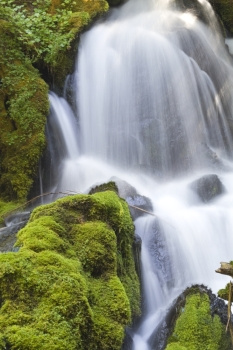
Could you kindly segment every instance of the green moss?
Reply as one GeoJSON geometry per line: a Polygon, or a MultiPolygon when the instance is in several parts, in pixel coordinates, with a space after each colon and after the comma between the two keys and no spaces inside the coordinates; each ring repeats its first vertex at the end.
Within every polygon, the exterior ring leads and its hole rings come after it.
{"type": "Polygon", "coordinates": [[[48,98],[48,90],[47,86],[39,76],[38,71],[32,67],[29,60],[24,55],[14,35],[13,30],[7,21],[0,20],[0,32],[1,36],[0,49],[0,75],[1,83],[0,106],[0,127],[1,131],[0,140],[0,186],[1,196],[7,199],[16,199],[25,200],[26,197],[32,185],[34,176],[37,170],[39,160],[45,145],[45,139],[44,130],[49,107],[48,98]]]}
{"type": "Polygon", "coordinates": [[[118,277],[114,276],[115,277],[96,279],[89,279],[90,293],[90,303],[93,311],[94,331],[93,344],[95,344],[94,349],[108,350],[113,349],[121,349],[122,344],[122,340],[124,336],[124,328],[121,324],[129,324],[131,319],[130,305],[124,288],[118,277]],[[122,319],[121,323],[118,322],[122,319]]]}
{"type": "Polygon", "coordinates": [[[187,349],[192,350],[222,350],[230,348],[230,339],[226,336],[224,327],[221,322],[219,316],[216,315],[212,318],[210,311],[210,304],[208,295],[204,293],[196,292],[193,294],[187,296],[185,306],[177,320],[175,326],[173,333],[169,340],[169,343],[165,350],[183,350],[187,349]]]}
{"type": "Polygon", "coordinates": [[[34,210],[27,226],[19,232],[16,244],[20,249],[18,253],[0,254],[0,349],[12,349],[25,350],[39,349],[120,350],[124,335],[124,328],[139,311],[139,282],[135,271],[132,252],[133,226],[127,206],[115,193],[110,191],[91,195],[83,195],[71,196],[57,201],[51,204],[42,206],[34,210]],[[132,289],[137,291],[135,296],[128,292],[132,289]],[[133,275],[132,279],[126,280],[126,274],[133,275]],[[119,259],[122,266],[118,269],[119,259]]]}
{"type": "Polygon", "coordinates": [[[91,275],[96,277],[108,273],[116,273],[116,237],[114,231],[108,227],[105,223],[92,221],[84,224],[75,225],[74,230],[75,228],[75,234],[74,234],[76,238],[74,244],[77,250],[81,247],[79,258],[82,263],[84,269],[90,273],[91,275]],[[103,264],[103,260],[106,262],[103,264]]]}
{"type": "Polygon", "coordinates": [[[110,182],[99,185],[95,187],[90,190],[89,194],[93,194],[98,192],[111,191],[112,191],[118,194],[118,188],[115,182],[111,181],[110,182]]]}

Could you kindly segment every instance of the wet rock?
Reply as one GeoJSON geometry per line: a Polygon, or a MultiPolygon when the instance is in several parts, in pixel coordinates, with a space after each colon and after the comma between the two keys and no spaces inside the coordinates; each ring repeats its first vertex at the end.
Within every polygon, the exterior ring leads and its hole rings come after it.
{"type": "Polygon", "coordinates": [[[211,174],[202,177],[191,184],[191,187],[197,194],[204,203],[206,203],[212,200],[223,193],[224,193],[225,190],[223,185],[220,180],[216,174],[211,174]]]}
{"type": "Polygon", "coordinates": [[[107,0],[107,2],[108,2],[110,6],[117,6],[122,4],[126,1],[124,0],[107,0]]]}
{"type": "Polygon", "coordinates": [[[28,221],[30,216],[30,212],[28,211],[24,212],[21,212],[10,215],[7,217],[6,217],[4,221],[6,226],[8,227],[10,226],[19,224],[26,221],[26,222],[28,221]]]}
{"type": "Polygon", "coordinates": [[[134,195],[136,196],[130,196],[125,198],[129,206],[131,214],[134,220],[141,216],[146,215],[153,212],[153,207],[151,202],[150,199],[144,196],[138,195],[134,195]]]}
{"type": "Polygon", "coordinates": [[[133,248],[133,252],[135,264],[135,267],[138,277],[139,275],[139,279],[141,279],[141,245],[142,241],[140,237],[136,234],[134,236],[133,248]]]}
{"type": "Polygon", "coordinates": [[[30,216],[30,212],[24,212],[20,213],[12,214],[5,219],[5,223],[6,227],[0,229],[0,252],[14,251],[14,245],[16,241],[16,235],[18,231],[26,225],[30,216]]]}
{"type": "Polygon", "coordinates": [[[165,285],[166,284],[168,288],[172,287],[174,280],[173,269],[170,258],[170,254],[162,226],[157,218],[155,218],[147,229],[151,231],[148,236],[152,238],[147,243],[153,263],[153,268],[159,280],[161,285],[165,285]]]}
{"type": "Polygon", "coordinates": [[[119,195],[120,197],[125,199],[129,206],[130,211],[133,219],[135,220],[139,217],[153,212],[153,206],[149,198],[145,196],[140,195],[134,187],[127,183],[127,182],[115,177],[114,176],[111,180],[115,182],[117,186],[119,195]]]}
{"type": "Polygon", "coordinates": [[[131,334],[131,329],[126,328],[125,338],[122,346],[121,350],[133,350],[133,342],[131,334]]]}

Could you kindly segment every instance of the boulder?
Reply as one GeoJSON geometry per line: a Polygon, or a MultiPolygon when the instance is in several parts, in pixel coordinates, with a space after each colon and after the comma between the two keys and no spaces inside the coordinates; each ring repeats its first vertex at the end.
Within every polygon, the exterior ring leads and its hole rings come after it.
{"type": "Polygon", "coordinates": [[[216,174],[210,174],[202,177],[196,180],[192,183],[191,182],[191,187],[197,194],[201,200],[205,203],[209,202],[214,199],[218,196],[224,193],[225,190],[223,185],[219,178],[216,174]]]}
{"type": "Polygon", "coordinates": [[[210,349],[230,349],[230,339],[229,334],[225,334],[225,326],[227,322],[227,307],[224,301],[214,295],[210,289],[202,285],[194,285],[194,286],[187,288],[173,303],[164,319],[161,323],[159,327],[149,341],[152,350],[173,349],[183,349],[183,347],[188,349],[187,345],[193,348],[195,343],[195,349],[201,349],[204,344],[206,349],[208,344],[210,349]],[[214,335],[218,333],[218,340],[214,335]],[[188,338],[188,343],[184,340],[188,338]]]}

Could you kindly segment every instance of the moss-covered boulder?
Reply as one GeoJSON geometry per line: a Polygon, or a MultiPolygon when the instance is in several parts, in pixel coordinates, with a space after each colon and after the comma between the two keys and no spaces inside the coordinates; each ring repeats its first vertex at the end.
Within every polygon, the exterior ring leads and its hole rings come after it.
{"type": "Polygon", "coordinates": [[[132,322],[132,318],[140,314],[139,282],[135,270],[132,252],[132,247],[134,228],[127,205],[114,192],[108,191],[89,195],[77,195],[58,200],[54,203],[42,206],[34,210],[27,226],[19,232],[16,244],[21,249],[16,253],[8,253],[0,255],[0,349],[36,350],[40,349],[61,350],[90,350],[120,350],[124,336],[124,327],[132,322]]]}
{"type": "Polygon", "coordinates": [[[225,333],[225,327],[222,323],[219,316],[213,313],[210,306],[210,300],[207,293],[196,288],[190,288],[186,296],[184,306],[180,308],[180,312],[175,324],[173,332],[168,341],[166,350],[219,350],[231,350],[230,336],[225,333]]]}

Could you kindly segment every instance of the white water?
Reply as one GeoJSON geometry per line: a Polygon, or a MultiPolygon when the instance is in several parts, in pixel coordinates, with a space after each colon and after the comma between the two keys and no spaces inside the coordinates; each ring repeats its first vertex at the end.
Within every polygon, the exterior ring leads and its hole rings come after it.
{"type": "Polygon", "coordinates": [[[233,146],[228,121],[233,114],[233,70],[225,50],[212,9],[206,0],[199,0],[207,26],[200,22],[193,12],[179,12],[171,0],[131,0],[119,9],[115,10],[106,21],[95,26],[81,37],[74,87],[79,125],[74,122],[74,116],[65,99],[59,99],[53,94],[50,99],[52,107],[51,124],[61,116],[60,125],[56,122],[54,134],[59,135],[60,148],[63,153],[56,185],[58,191],[84,192],[94,185],[108,181],[114,176],[124,180],[137,189],[138,193],[151,199],[156,217],[148,216],[135,220],[136,232],[142,239],[142,265],[145,302],[145,316],[133,339],[134,350],[152,350],[150,338],[156,328],[162,321],[170,304],[180,292],[193,283],[202,283],[216,291],[226,285],[229,278],[216,274],[220,261],[232,260],[233,234],[233,173],[232,154],[233,146]],[[203,203],[190,185],[194,180],[211,173],[217,174],[225,187],[225,193],[207,204],[203,203]]]}

